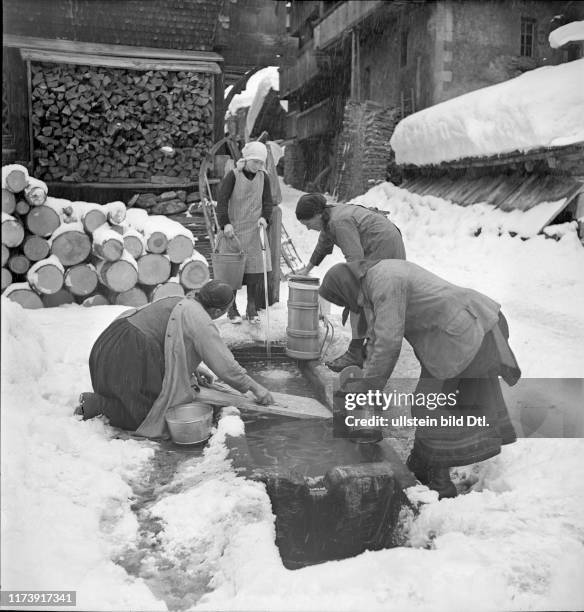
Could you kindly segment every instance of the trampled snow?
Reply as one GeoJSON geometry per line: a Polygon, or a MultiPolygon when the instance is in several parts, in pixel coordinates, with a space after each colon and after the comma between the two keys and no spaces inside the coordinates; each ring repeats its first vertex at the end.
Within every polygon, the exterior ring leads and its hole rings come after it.
{"type": "Polygon", "coordinates": [[[584,58],[567,63],[531,70],[513,79],[465,94],[410,115],[399,122],[390,141],[398,164],[428,165],[465,158],[489,156],[517,151],[527,151],[543,147],[563,146],[584,141],[584,86],[584,58]]]}
{"type": "MultiPolygon", "coordinates": [[[[2,589],[77,590],[77,609],[94,610],[236,609],[243,610],[576,610],[584,608],[584,584],[580,578],[584,562],[584,481],[581,477],[584,449],[583,439],[521,439],[487,462],[455,470],[455,478],[469,481],[470,493],[440,502],[422,486],[409,493],[423,502],[419,516],[409,524],[410,545],[292,571],[283,567],[274,541],[275,527],[269,499],[262,485],[237,476],[227,458],[225,437],[242,435],[242,422],[235,411],[223,417],[202,458],[186,461],[149,510],[162,529],[150,536],[157,545],[158,554],[146,559],[142,571],[131,575],[117,560],[133,553],[142,535],[132,502],[151,470],[155,443],[123,438],[101,418],[85,422],[72,415],[79,392],[91,389],[87,359],[96,336],[125,308],[114,306],[86,308],[75,305],[28,311],[2,297],[2,589]],[[178,591],[174,599],[163,597],[159,581],[171,582],[178,591]]],[[[572,224],[562,228],[557,240],[541,235],[525,240],[510,235],[507,214],[482,205],[463,207],[430,196],[420,197],[384,182],[356,200],[386,210],[403,232],[408,258],[451,281],[484,292],[501,303],[511,329],[511,344],[526,377],[584,377],[584,274],[584,253],[572,224]]],[[[306,262],[318,236],[297,223],[293,212],[300,193],[283,184],[283,223],[306,262]]],[[[224,317],[217,322],[223,338],[232,346],[264,338],[266,316],[262,313],[260,326],[232,325],[224,317]]],[[[280,302],[270,309],[271,339],[285,339],[287,287],[282,283],[280,302]]],[[[350,332],[340,326],[340,310],[333,306],[331,319],[337,328],[331,357],[344,351],[350,332]]],[[[417,364],[406,345],[398,367],[402,373],[417,376],[417,364]]],[[[313,273],[319,276],[343,257],[337,249],[313,273]]],[[[244,290],[237,295],[240,309],[245,307],[244,290]]]]}

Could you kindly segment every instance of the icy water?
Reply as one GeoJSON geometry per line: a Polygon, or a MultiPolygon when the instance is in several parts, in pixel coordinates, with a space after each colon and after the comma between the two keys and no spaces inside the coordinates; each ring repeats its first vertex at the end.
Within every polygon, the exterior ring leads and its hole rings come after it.
{"type": "MultiPolygon", "coordinates": [[[[151,507],[166,495],[180,493],[186,486],[173,481],[177,473],[188,467],[190,471],[201,460],[206,444],[179,446],[169,441],[158,444],[149,472],[139,484],[133,483],[135,498],[134,508],[140,527],[140,538],[133,550],[126,550],[117,560],[130,574],[144,579],[154,594],[165,602],[170,610],[185,610],[195,605],[202,596],[211,590],[210,584],[213,577],[203,551],[193,550],[184,560],[169,559],[158,535],[163,529],[163,525],[150,511],[151,507]]],[[[242,410],[241,417],[245,425],[245,436],[232,438],[229,446],[234,468],[240,475],[262,480],[266,474],[288,477],[304,477],[317,487],[324,474],[335,466],[385,461],[388,449],[380,444],[354,444],[347,440],[333,437],[332,419],[300,419],[242,410]]],[[[273,346],[269,363],[263,345],[255,345],[234,349],[234,355],[254,379],[273,391],[316,399],[318,392],[303,375],[295,361],[286,356],[282,346],[273,346]]],[[[206,473],[197,475],[196,479],[214,478],[206,473]]],[[[195,486],[192,480],[188,486],[195,486]]]]}
{"type": "MultiPolygon", "coordinates": [[[[209,584],[212,577],[203,571],[205,564],[202,558],[198,564],[200,569],[193,571],[193,565],[197,565],[197,551],[180,567],[167,559],[157,537],[164,527],[150,512],[150,508],[168,492],[176,493],[176,487],[172,484],[176,473],[184,464],[189,465],[202,457],[206,443],[182,447],[166,440],[158,445],[148,475],[138,484],[134,482],[135,501],[133,507],[140,525],[140,538],[135,548],[125,551],[117,560],[129,573],[143,578],[155,595],[164,600],[170,610],[184,610],[194,605],[203,594],[210,591],[209,584]]],[[[301,458],[312,457],[308,464],[320,459],[332,435],[332,428],[317,420],[303,421],[292,418],[260,413],[242,412],[246,433],[246,453],[238,471],[251,472],[256,465],[285,470],[297,470],[304,475],[310,472],[301,458]]],[[[269,364],[263,345],[253,345],[233,350],[234,355],[253,378],[270,390],[300,396],[316,398],[316,394],[299,369],[295,361],[286,356],[282,346],[272,346],[269,364]]],[[[332,453],[327,464],[335,461],[332,453]]]]}

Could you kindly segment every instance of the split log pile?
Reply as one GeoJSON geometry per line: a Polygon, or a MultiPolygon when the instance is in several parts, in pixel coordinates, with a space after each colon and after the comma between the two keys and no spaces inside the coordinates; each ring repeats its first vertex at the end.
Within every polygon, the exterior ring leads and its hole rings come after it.
{"type": "Polygon", "coordinates": [[[203,285],[210,278],[208,263],[203,255],[194,249],[195,239],[191,231],[179,223],[160,215],[150,215],[143,209],[127,209],[123,202],[112,202],[104,205],[49,197],[46,184],[28,175],[27,169],[19,164],[2,167],[2,293],[26,308],[39,308],[78,303],[88,306],[110,304],[137,306],[170,295],[182,295],[203,285]]]}
{"type": "Polygon", "coordinates": [[[197,172],[205,153],[213,145],[213,75],[180,71],[152,70],[144,72],[121,68],[50,64],[32,62],[31,94],[35,165],[39,179],[47,181],[65,181],[86,182],[139,179],[149,179],[154,176],[189,177],[197,172]],[[171,158],[160,149],[171,144],[175,154],[171,158]]]}
{"type": "Polygon", "coordinates": [[[346,104],[343,122],[343,130],[337,144],[335,194],[342,202],[364,193],[376,184],[387,180],[388,169],[392,161],[392,151],[388,143],[400,118],[400,111],[396,108],[387,108],[370,101],[358,103],[350,101],[346,104]]]}
{"type": "Polygon", "coordinates": [[[133,196],[128,203],[128,208],[134,207],[146,210],[151,214],[162,215],[169,215],[178,214],[184,212],[194,203],[200,201],[199,192],[187,192],[183,190],[172,190],[160,194],[148,193],[138,193],[133,196]]]}

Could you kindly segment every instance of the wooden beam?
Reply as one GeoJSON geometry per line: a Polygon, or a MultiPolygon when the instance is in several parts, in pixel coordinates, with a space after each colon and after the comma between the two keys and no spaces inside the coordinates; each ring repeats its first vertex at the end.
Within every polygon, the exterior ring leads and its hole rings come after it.
{"type": "Polygon", "coordinates": [[[29,61],[72,64],[94,66],[104,66],[118,68],[126,68],[145,71],[152,70],[164,70],[211,73],[218,74],[222,71],[216,63],[199,61],[187,61],[152,59],[131,57],[83,54],[23,48],[19,50],[23,59],[29,61]]]}
{"type": "Polygon", "coordinates": [[[111,44],[92,43],[66,40],[60,40],[3,34],[3,46],[9,47],[24,48],[66,53],[130,57],[139,58],[173,60],[195,62],[202,61],[223,63],[223,56],[213,52],[176,50],[111,44]]]}
{"type": "Polygon", "coordinates": [[[226,107],[224,105],[224,89],[225,89],[223,73],[220,72],[213,77],[213,87],[212,98],[214,101],[213,110],[214,142],[225,136],[225,111],[226,107]]]}
{"type": "Polygon", "coordinates": [[[282,211],[278,205],[273,207],[268,239],[270,247],[272,267],[271,290],[272,298],[274,302],[279,302],[279,296],[281,277],[281,227],[282,211]]]}
{"type": "Polygon", "coordinates": [[[31,68],[30,61],[26,61],[27,101],[27,105],[28,115],[27,119],[28,123],[29,151],[29,163],[31,172],[34,174],[35,170],[34,165],[34,140],[33,135],[32,112],[32,89],[31,68]]]}

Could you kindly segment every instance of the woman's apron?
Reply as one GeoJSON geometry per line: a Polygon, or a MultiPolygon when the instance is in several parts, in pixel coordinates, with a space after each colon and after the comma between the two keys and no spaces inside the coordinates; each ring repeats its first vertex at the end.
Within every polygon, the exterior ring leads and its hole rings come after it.
{"type": "MultiPolygon", "coordinates": [[[[234,168],[235,184],[228,205],[228,216],[243,250],[246,254],[246,263],[244,272],[253,274],[262,273],[264,269],[258,223],[262,215],[262,196],[266,174],[262,171],[258,171],[252,181],[246,178],[242,171],[234,168]]],[[[272,271],[270,249],[266,235],[266,257],[267,271],[272,271]]]]}

